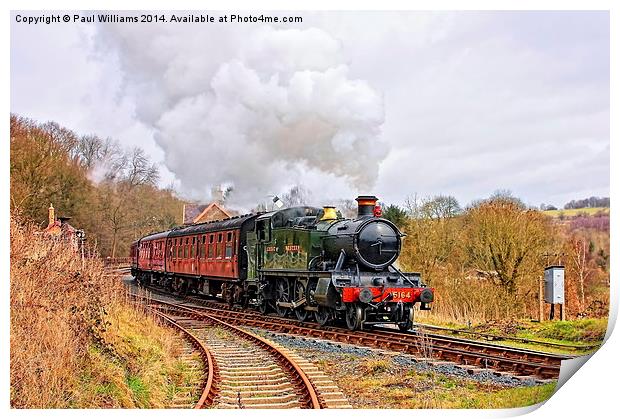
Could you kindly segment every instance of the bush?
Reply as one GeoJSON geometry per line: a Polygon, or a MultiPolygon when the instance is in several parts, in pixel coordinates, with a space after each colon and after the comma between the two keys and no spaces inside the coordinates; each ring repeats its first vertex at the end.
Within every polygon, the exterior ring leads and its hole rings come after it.
{"type": "Polygon", "coordinates": [[[11,259],[10,290],[10,360],[11,406],[19,408],[116,407],[162,407],[169,394],[169,387],[175,384],[169,377],[176,377],[180,383],[184,378],[176,372],[176,356],[180,350],[172,332],[168,329],[158,326],[154,320],[126,301],[123,287],[115,276],[108,276],[99,260],[86,260],[85,264],[67,243],[45,238],[30,225],[23,225],[12,215],[10,225],[11,259]]]}

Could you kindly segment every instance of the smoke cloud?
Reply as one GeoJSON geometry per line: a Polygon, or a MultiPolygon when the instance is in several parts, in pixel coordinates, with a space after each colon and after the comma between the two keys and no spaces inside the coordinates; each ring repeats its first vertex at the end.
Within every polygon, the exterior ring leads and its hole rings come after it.
{"type": "MultiPolygon", "coordinates": [[[[267,26],[242,25],[233,27],[184,25],[176,27],[149,25],[121,25],[99,26],[96,37],[100,49],[116,57],[124,75],[124,94],[134,97],[136,117],[154,131],[154,139],[165,152],[165,165],[176,177],[183,195],[196,199],[207,200],[212,186],[220,184],[234,186],[231,203],[248,207],[264,200],[266,195],[281,192],[301,179],[306,175],[323,176],[327,179],[345,179],[352,189],[371,188],[377,176],[379,165],[388,153],[388,147],[380,138],[384,115],[382,96],[365,81],[352,78],[339,41],[320,29],[290,29],[267,26]]],[[[311,190],[314,196],[321,198],[321,190],[311,190]]]]}

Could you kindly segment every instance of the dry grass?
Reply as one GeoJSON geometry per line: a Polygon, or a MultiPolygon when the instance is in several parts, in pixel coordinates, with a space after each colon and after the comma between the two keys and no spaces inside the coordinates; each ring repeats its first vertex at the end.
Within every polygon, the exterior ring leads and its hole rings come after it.
{"type": "Polygon", "coordinates": [[[355,408],[396,408],[419,409],[440,408],[444,409],[483,408],[508,408],[528,406],[547,400],[552,394],[555,388],[555,382],[541,386],[508,388],[440,374],[431,371],[423,372],[397,366],[387,357],[369,359],[341,355],[339,359],[325,359],[315,363],[335,381],[355,408]]]}
{"type": "Polygon", "coordinates": [[[522,296],[528,291],[519,289],[515,294],[511,294],[502,287],[487,280],[475,280],[450,272],[445,272],[444,276],[437,277],[432,286],[436,288],[435,301],[432,305],[432,310],[426,312],[422,311],[416,312],[418,320],[422,321],[428,316],[436,317],[447,323],[451,322],[461,324],[484,322],[494,319],[528,318],[534,315],[534,310],[538,308],[531,303],[532,299],[528,300],[522,296]]]}
{"type": "Polygon", "coordinates": [[[10,401],[12,407],[21,408],[114,407],[162,407],[173,394],[174,385],[185,379],[174,357],[179,352],[178,340],[170,330],[162,327],[126,300],[122,286],[116,277],[106,276],[101,263],[96,260],[87,260],[84,267],[78,255],[72,252],[66,244],[42,238],[32,226],[21,224],[12,217],[10,228],[11,252],[10,298],[11,302],[10,347],[10,401]]]}

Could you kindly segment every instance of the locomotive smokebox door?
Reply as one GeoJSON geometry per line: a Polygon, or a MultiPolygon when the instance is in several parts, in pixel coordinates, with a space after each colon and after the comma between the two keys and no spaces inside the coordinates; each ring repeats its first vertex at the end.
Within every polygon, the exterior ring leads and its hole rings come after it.
{"type": "Polygon", "coordinates": [[[564,304],[564,266],[550,266],[545,268],[544,283],[545,283],[544,296],[545,302],[552,304],[564,304]]]}

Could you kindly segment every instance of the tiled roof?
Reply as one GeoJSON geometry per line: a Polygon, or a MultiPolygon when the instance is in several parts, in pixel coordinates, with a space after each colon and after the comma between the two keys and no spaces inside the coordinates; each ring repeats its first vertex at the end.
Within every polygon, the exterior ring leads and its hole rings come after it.
{"type": "Polygon", "coordinates": [[[199,216],[210,204],[205,205],[188,203],[184,205],[184,215],[183,224],[191,224],[195,218],[199,216]]]}
{"type": "Polygon", "coordinates": [[[233,211],[226,208],[221,204],[217,202],[213,202],[203,205],[199,204],[195,204],[189,203],[184,205],[184,217],[183,224],[191,224],[196,222],[200,222],[198,218],[205,213],[215,209],[220,211],[227,217],[231,217],[239,214],[235,211],[233,211]]]}

